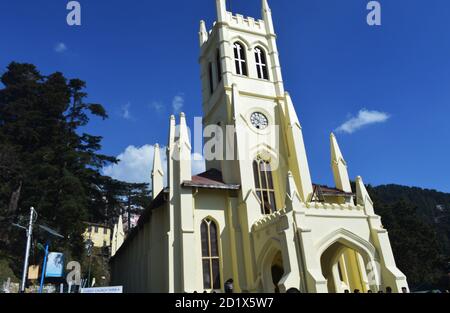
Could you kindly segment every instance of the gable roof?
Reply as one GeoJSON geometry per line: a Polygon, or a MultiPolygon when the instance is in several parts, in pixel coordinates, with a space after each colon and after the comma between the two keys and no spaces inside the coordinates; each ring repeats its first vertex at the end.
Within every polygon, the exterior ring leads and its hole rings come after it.
{"type": "Polygon", "coordinates": [[[209,189],[232,190],[240,190],[240,184],[226,184],[223,180],[222,173],[218,170],[214,169],[210,169],[210,170],[192,177],[191,181],[184,181],[182,185],[184,187],[191,187],[209,189]]]}
{"type": "Polygon", "coordinates": [[[325,185],[313,184],[313,197],[316,196],[320,197],[327,196],[342,196],[349,197],[354,196],[354,193],[348,193],[336,188],[331,188],[325,185]]]}

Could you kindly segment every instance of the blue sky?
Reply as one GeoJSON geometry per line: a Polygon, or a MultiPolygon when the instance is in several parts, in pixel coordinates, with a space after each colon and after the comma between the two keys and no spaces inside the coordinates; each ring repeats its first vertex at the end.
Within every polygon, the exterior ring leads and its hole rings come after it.
{"type": "MultiPolygon", "coordinates": [[[[337,137],[349,166],[350,176],[362,175],[366,183],[377,184],[393,183],[418,186],[450,192],[450,33],[450,2],[446,0],[380,0],[382,8],[382,27],[369,27],[366,22],[368,0],[271,0],[285,85],[292,97],[302,125],[313,181],[332,185],[332,173],[330,167],[329,133],[350,119],[357,117],[361,110],[383,112],[390,118],[363,127],[351,133],[339,132],[337,137]]],[[[130,163],[120,175],[138,175],[129,172],[143,165],[148,169],[151,147],[146,145],[156,143],[167,144],[168,116],[178,110],[186,112],[191,124],[194,116],[201,116],[201,106],[198,35],[199,21],[204,18],[210,28],[215,18],[215,0],[182,1],[80,0],[82,7],[82,27],[69,27],[66,23],[66,0],[0,0],[0,70],[4,71],[8,63],[14,61],[35,63],[44,74],[60,70],[68,77],[87,81],[90,101],[104,104],[111,117],[107,121],[93,120],[89,132],[104,136],[103,152],[112,155],[120,155],[130,163]]],[[[260,18],[260,0],[228,0],[228,10],[260,18]]]]}

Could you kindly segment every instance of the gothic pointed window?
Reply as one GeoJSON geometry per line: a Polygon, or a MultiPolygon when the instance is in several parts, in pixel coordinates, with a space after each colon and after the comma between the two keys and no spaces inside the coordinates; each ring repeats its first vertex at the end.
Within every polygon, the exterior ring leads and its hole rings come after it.
{"type": "Polygon", "coordinates": [[[259,47],[254,48],[255,56],[256,66],[258,78],[268,80],[269,78],[268,74],[267,61],[265,53],[263,49],[259,47]]]}
{"type": "Polygon", "coordinates": [[[234,55],[236,70],[236,74],[246,76],[248,76],[247,69],[246,53],[243,45],[237,42],[235,43],[234,44],[234,55]]]}
{"type": "Polygon", "coordinates": [[[267,215],[276,212],[277,208],[276,209],[275,193],[273,181],[272,170],[269,162],[263,160],[258,158],[253,164],[253,168],[255,183],[256,193],[258,197],[261,202],[261,213],[267,215]]]}
{"type": "Polygon", "coordinates": [[[217,71],[217,74],[218,82],[221,82],[222,78],[222,73],[221,58],[220,51],[218,48],[216,56],[217,71]]]}
{"type": "Polygon", "coordinates": [[[218,228],[215,222],[210,219],[203,219],[201,226],[201,234],[202,256],[203,278],[203,284],[205,290],[217,290],[221,289],[220,268],[219,246],[218,237],[218,228]]]}
{"type": "Polygon", "coordinates": [[[209,86],[210,90],[210,94],[213,94],[214,92],[214,87],[213,76],[213,72],[212,63],[209,63],[208,72],[209,86]]]}

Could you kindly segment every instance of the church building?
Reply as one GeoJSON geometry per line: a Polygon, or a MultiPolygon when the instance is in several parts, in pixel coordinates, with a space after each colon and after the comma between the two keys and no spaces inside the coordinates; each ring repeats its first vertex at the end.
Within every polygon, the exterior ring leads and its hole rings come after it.
{"type": "Polygon", "coordinates": [[[226,154],[226,158],[206,158],[206,172],[192,177],[191,159],[192,149],[185,114],[180,115],[178,125],[174,116],[170,116],[169,140],[166,148],[167,168],[162,163],[159,146],[156,146],[152,174],[153,201],[141,216],[137,225],[122,244],[113,243],[113,256],[111,260],[112,284],[124,286],[124,292],[224,292],[224,284],[232,279],[234,292],[285,292],[293,287],[304,293],[341,293],[358,289],[362,292],[384,290],[390,286],[394,293],[408,287],[406,277],[396,266],[387,231],[374,211],[374,205],[360,176],[356,177],[356,191],[352,191],[346,163],[334,135],[330,135],[331,165],[335,183],[335,189],[312,183],[300,122],[291,98],[284,86],[272,14],[267,0],[262,0],[262,19],[256,19],[227,11],[226,0],[216,0],[217,20],[210,31],[202,20],[199,31],[203,118],[204,131],[211,125],[224,143],[218,154],[226,154]]]}

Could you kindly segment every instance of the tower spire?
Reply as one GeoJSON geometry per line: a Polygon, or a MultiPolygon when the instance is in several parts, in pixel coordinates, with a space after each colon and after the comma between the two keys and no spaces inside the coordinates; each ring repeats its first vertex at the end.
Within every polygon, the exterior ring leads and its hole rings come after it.
{"type": "Polygon", "coordinates": [[[356,179],[356,192],[357,204],[360,205],[366,205],[368,202],[371,206],[373,204],[372,200],[369,194],[368,193],[361,176],[358,176],[356,179]]]}
{"type": "Polygon", "coordinates": [[[226,12],[227,14],[226,5],[226,0],[216,0],[217,18],[217,22],[224,22],[226,19],[226,12]]]}
{"type": "Polygon", "coordinates": [[[153,198],[157,198],[155,197],[163,190],[164,186],[164,172],[162,166],[161,158],[160,153],[160,148],[158,144],[156,144],[154,148],[153,170],[152,173],[152,186],[153,198]]]}
{"type": "Polygon", "coordinates": [[[335,136],[332,132],[330,136],[331,154],[331,159],[332,167],[334,178],[335,183],[337,188],[345,192],[351,193],[352,192],[346,163],[344,159],[342,154],[335,136]]]}
{"type": "MultiPolygon", "coordinates": [[[[172,150],[175,143],[175,139],[176,125],[175,116],[173,115],[170,116],[169,129],[169,133],[168,148],[169,154],[173,152],[172,150]]],[[[168,157],[169,159],[169,156],[168,157]]]]}
{"type": "Polygon", "coordinates": [[[268,3],[268,0],[262,0],[262,17],[265,23],[267,32],[273,35],[274,33],[274,29],[272,15],[271,10],[268,3]]]}
{"type": "Polygon", "coordinates": [[[167,162],[168,186],[170,190],[173,190],[174,182],[174,159],[173,157],[175,152],[175,148],[176,124],[175,116],[171,114],[170,118],[169,127],[169,136],[167,148],[167,162]]]}
{"type": "Polygon", "coordinates": [[[292,172],[290,171],[289,171],[287,176],[286,193],[285,203],[286,211],[287,212],[293,211],[296,208],[300,208],[301,206],[301,201],[292,172]]]}
{"type": "Polygon", "coordinates": [[[359,175],[356,179],[356,200],[357,204],[365,207],[366,214],[370,216],[375,214],[373,206],[373,202],[364,184],[363,179],[359,175]]]}
{"type": "Polygon", "coordinates": [[[270,12],[271,10],[270,8],[267,0],[262,0],[262,6],[263,12],[270,12]]]}
{"type": "Polygon", "coordinates": [[[208,33],[206,27],[205,21],[201,19],[200,24],[199,36],[200,46],[202,46],[208,39],[208,33]]]}
{"type": "Polygon", "coordinates": [[[313,193],[313,189],[309,167],[303,138],[302,129],[291,98],[288,92],[285,93],[286,109],[286,114],[288,126],[288,139],[292,144],[292,156],[294,164],[299,164],[290,168],[296,180],[298,191],[301,198],[305,203],[310,201],[313,193]]]}
{"type": "Polygon", "coordinates": [[[180,125],[179,132],[178,147],[179,177],[181,182],[187,180],[191,180],[192,176],[191,175],[191,145],[189,137],[189,134],[187,126],[185,114],[181,112],[180,117],[180,125]]]}

